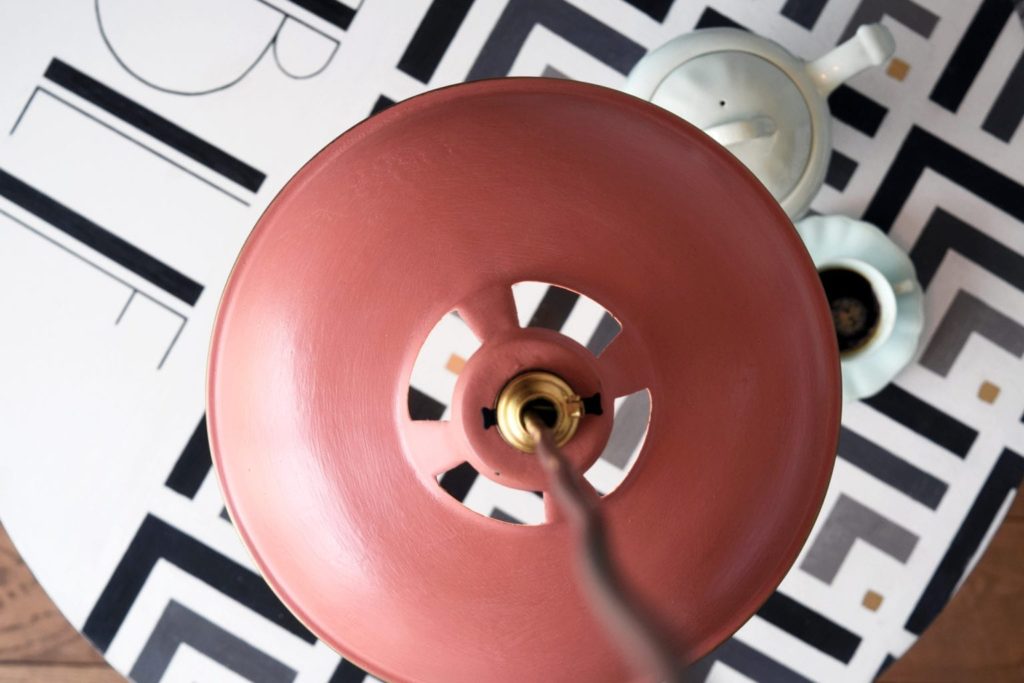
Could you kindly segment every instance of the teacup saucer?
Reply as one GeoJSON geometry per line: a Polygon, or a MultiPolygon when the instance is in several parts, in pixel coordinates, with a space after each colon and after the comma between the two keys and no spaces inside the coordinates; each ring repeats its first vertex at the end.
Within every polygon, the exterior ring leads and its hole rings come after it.
{"type": "Polygon", "coordinates": [[[839,215],[808,217],[796,223],[796,228],[819,271],[831,265],[845,266],[859,261],[881,273],[892,288],[893,298],[885,297],[888,301],[895,301],[894,323],[885,338],[859,352],[845,354],[841,359],[841,365],[844,403],[871,396],[881,390],[915,358],[924,324],[923,293],[912,262],[905,252],[884,233],[871,224],[839,215]]]}

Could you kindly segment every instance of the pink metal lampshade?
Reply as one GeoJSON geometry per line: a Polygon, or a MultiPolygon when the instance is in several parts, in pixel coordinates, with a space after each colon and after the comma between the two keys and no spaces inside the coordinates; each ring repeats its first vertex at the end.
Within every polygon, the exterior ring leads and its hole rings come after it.
{"type": "Polygon", "coordinates": [[[320,638],[369,671],[389,680],[441,682],[622,681],[632,675],[578,588],[568,527],[550,504],[548,522],[516,526],[469,511],[439,487],[435,476],[465,461],[501,485],[544,492],[546,482],[536,457],[513,448],[480,417],[511,378],[534,368],[555,373],[582,396],[600,395],[604,411],[585,415],[563,451],[580,470],[598,458],[612,429],[611,399],[645,388],[651,393],[650,425],[642,451],[624,483],[600,500],[617,564],[630,585],[684,654],[705,654],[739,627],[771,593],[794,560],[815,519],[832,469],[840,412],[839,366],[833,329],[816,272],[789,220],[764,187],[730,154],[685,122],[646,102],[597,86],[541,79],[505,79],[451,87],[408,100],[346,132],[308,163],[276,198],[248,239],[226,288],[212,341],[208,390],[210,436],[220,481],[234,522],[264,576],[288,607],[320,638]],[[483,343],[459,376],[449,421],[413,421],[406,407],[410,373],[422,343],[436,321],[454,308],[483,343]],[[546,281],[584,294],[609,309],[622,331],[599,357],[557,332],[519,327],[510,286],[519,281],[546,281]]]}

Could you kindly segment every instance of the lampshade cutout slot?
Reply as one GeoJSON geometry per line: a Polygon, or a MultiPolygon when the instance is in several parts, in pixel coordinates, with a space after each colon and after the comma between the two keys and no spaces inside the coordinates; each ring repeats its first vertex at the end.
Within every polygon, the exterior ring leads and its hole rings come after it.
{"type": "Polygon", "coordinates": [[[597,491],[603,495],[610,494],[624,482],[638,461],[647,437],[651,418],[652,398],[649,389],[644,389],[614,400],[614,419],[611,436],[601,455],[583,475],[597,491]]]}
{"type": "Polygon", "coordinates": [[[521,328],[532,327],[556,330],[590,350],[595,356],[599,355],[621,331],[621,326],[613,315],[599,303],[585,295],[557,285],[534,281],[524,281],[513,284],[512,289],[521,328]]]}
{"type": "MultiPolygon", "coordinates": [[[[480,347],[481,342],[463,317],[455,309],[441,318],[430,331],[419,351],[411,373],[408,402],[410,418],[414,420],[448,420],[459,371],[480,347]]],[[[522,281],[511,286],[519,327],[536,327],[556,330],[584,346],[597,357],[621,331],[621,326],[612,314],[593,299],[557,285],[534,281],[522,281]]]]}
{"type": "MultiPolygon", "coordinates": [[[[411,374],[408,395],[409,416],[413,420],[448,421],[460,372],[482,345],[481,338],[501,329],[503,322],[492,317],[500,314],[501,290],[492,290],[478,300],[472,299],[461,309],[452,310],[434,325],[420,349],[411,374]]],[[[524,281],[511,284],[517,327],[550,329],[570,338],[598,357],[622,331],[621,325],[611,312],[586,295],[554,284],[535,281],[524,281]]],[[[650,417],[650,393],[644,389],[623,397],[581,396],[584,417],[615,409],[611,439],[599,458],[583,475],[601,496],[610,493],[626,479],[642,449],[650,417]]],[[[506,523],[528,525],[542,524],[548,521],[543,494],[501,485],[499,472],[492,472],[495,478],[483,477],[470,462],[461,462],[433,476],[440,489],[469,509],[483,516],[506,523]]],[[[495,406],[482,406],[480,427],[486,429],[496,428],[495,406]]],[[[533,407],[541,416],[554,419],[553,406],[540,403],[533,407]]],[[[521,457],[535,457],[524,452],[521,457]]]]}
{"type": "Polygon", "coordinates": [[[450,311],[436,323],[420,348],[410,378],[410,385],[408,389],[408,403],[409,415],[412,420],[448,420],[458,375],[464,365],[479,348],[481,344],[465,321],[454,311],[450,311]]]}
{"type": "MultiPolygon", "coordinates": [[[[614,401],[615,419],[610,440],[598,460],[584,473],[584,477],[600,495],[605,496],[617,489],[629,476],[641,455],[648,433],[652,405],[650,392],[644,389],[614,401]]],[[[469,463],[463,463],[437,477],[439,486],[467,508],[481,515],[507,523],[526,525],[538,525],[546,522],[543,496],[542,492],[530,492],[503,486],[493,480],[480,476],[469,463]]]]}

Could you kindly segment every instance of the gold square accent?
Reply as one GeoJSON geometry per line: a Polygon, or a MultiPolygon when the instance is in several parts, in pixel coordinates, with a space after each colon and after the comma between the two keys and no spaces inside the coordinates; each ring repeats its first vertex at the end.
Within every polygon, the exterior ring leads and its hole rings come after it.
{"type": "Polygon", "coordinates": [[[453,353],[449,358],[445,367],[449,371],[457,375],[463,370],[466,364],[466,360],[460,356],[453,353]]]}
{"type": "Polygon", "coordinates": [[[893,58],[890,62],[887,68],[886,73],[895,80],[903,81],[910,69],[910,65],[904,61],[898,58],[893,58]]]}
{"type": "Polygon", "coordinates": [[[994,403],[1001,391],[1000,387],[988,381],[984,381],[980,386],[977,394],[979,399],[990,404],[994,403]]]}
{"type": "Polygon", "coordinates": [[[884,599],[882,595],[872,590],[868,590],[865,594],[862,601],[862,605],[870,611],[877,611],[884,599]]]}

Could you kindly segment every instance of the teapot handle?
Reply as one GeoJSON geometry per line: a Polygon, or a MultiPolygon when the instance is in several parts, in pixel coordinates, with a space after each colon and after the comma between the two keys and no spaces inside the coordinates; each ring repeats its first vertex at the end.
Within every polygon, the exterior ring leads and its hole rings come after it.
{"type": "Polygon", "coordinates": [[[752,118],[725,122],[703,129],[704,132],[721,145],[726,147],[750,140],[770,136],[776,132],[777,126],[774,120],[766,116],[756,116],[752,118]]]}
{"type": "Polygon", "coordinates": [[[895,49],[895,42],[889,30],[879,23],[860,26],[854,36],[828,53],[808,63],[805,67],[822,97],[826,97],[843,82],[868,67],[881,65],[891,57],[895,49]]]}

